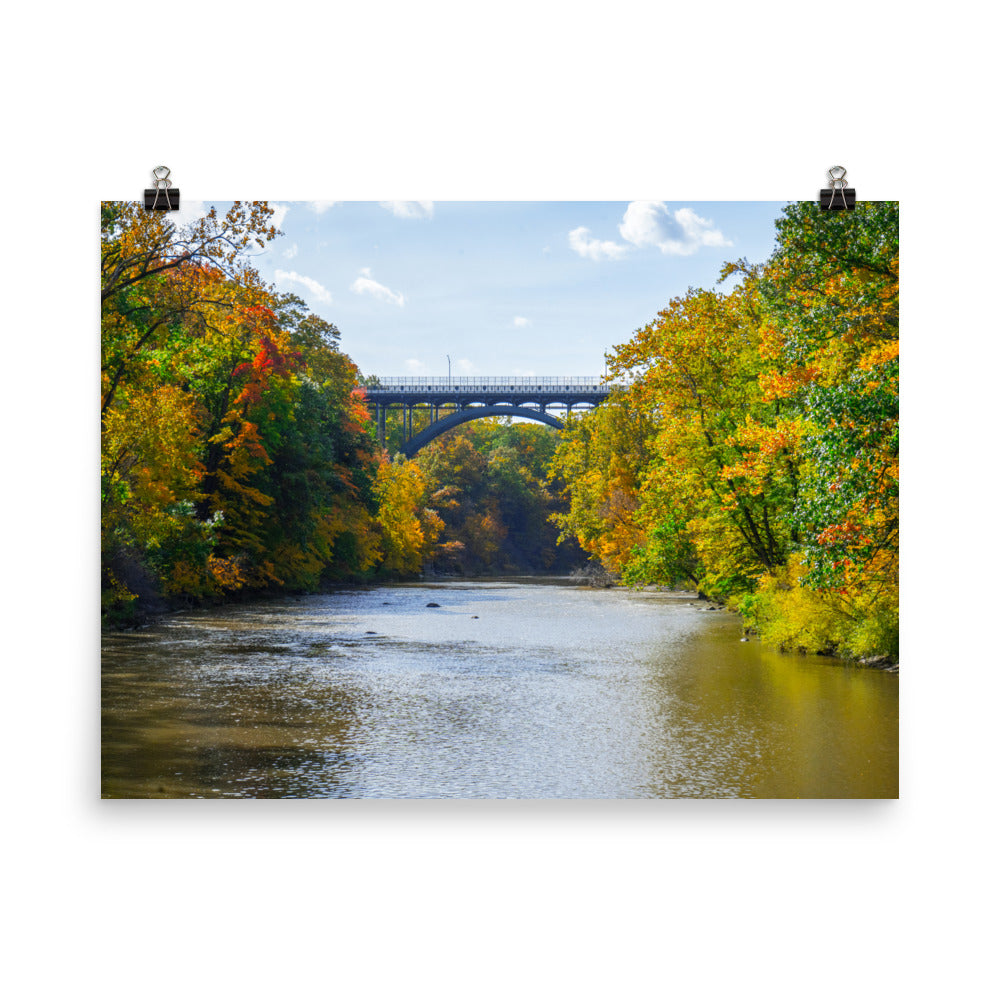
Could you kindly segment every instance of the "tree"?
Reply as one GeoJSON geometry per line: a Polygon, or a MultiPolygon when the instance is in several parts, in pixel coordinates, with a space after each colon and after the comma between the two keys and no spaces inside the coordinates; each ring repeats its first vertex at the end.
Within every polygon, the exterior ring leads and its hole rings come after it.
{"type": "MultiPolygon", "coordinates": [[[[667,563],[663,567],[664,577],[695,579],[701,588],[720,597],[748,587],[757,574],[783,564],[792,541],[785,515],[797,489],[796,446],[800,430],[761,389],[758,270],[741,263],[743,282],[727,294],[694,289],[675,299],[627,343],[616,347],[609,366],[615,375],[639,376],[625,403],[650,415],[657,425],[652,460],[642,479],[640,521],[667,563]]],[[[652,552],[638,552],[648,565],[652,552]]]]}
{"type": "Polygon", "coordinates": [[[379,466],[375,490],[379,501],[378,522],[382,530],[382,545],[384,553],[381,564],[382,571],[392,574],[412,574],[418,572],[429,557],[444,525],[437,513],[427,508],[428,492],[427,481],[420,467],[415,462],[403,460],[392,462],[385,457],[379,466]]]}
{"type": "Polygon", "coordinates": [[[324,581],[370,572],[380,557],[375,486],[378,462],[358,369],[338,350],[338,332],[294,296],[279,296],[263,284],[243,255],[250,245],[261,245],[276,232],[266,224],[271,210],[264,204],[236,205],[220,220],[214,210],[183,234],[169,220],[131,205],[104,205],[102,220],[102,568],[111,603],[121,608],[139,593],[198,599],[250,588],[314,588],[324,581]]]}
{"type": "Polygon", "coordinates": [[[643,409],[622,396],[614,396],[588,414],[569,417],[549,468],[549,481],[564,499],[565,510],[552,514],[552,520],[560,530],[559,540],[573,538],[608,570],[616,575],[623,571],[635,549],[644,547],[648,541],[646,526],[639,520],[641,482],[653,457],[652,444],[654,425],[643,409]]]}
{"type": "Polygon", "coordinates": [[[556,436],[550,429],[522,423],[515,424],[498,417],[473,421],[441,436],[422,449],[415,460],[426,477],[429,493],[428,504],[442,519],[441,535],[432,559],[440,569],[457,569],[465,574],[492,573],[563,573],[577,564],[580,555],[574,544],[561,544],[549,517],[561,506],[547,484],[547,463],[555,448],[556,436]]]}
{"type": "Polygon", "coordinates": [[[178,229],[166,213],[150,212],[133,202],[101,203],[102,415],[107,410],[125,373],[143,361],[143,352],[169,341],[173,324],[191,310],[218,303],[195,281],[166,281],[181,270],[192,278],[200,271],[224,276],[239,284],[258,284],[257,274],[244,261],[248,246],[263,247],[280,232],[267,222],[274,211],[264,202],[235,202],[222,219],[214,208],[186,229],[178,229]]]}
{"type": "Polygon", "coordinates": [[[810,427],[804,443],[804,477],[794,516],[810,569],[806,581],[819,586],[844,586],[860,574],[867,588],[895,581],[898,561],[898,394],[899,390],[898,205],[894,203],[862,203],[849,213],[824,213],[808,203],[789,205],[778,225],[778,246],[768,266],[765,287],[768,343],[771,353],[795,366],[797,379],[770,385],[771,394],[797,410],[810,427]]]}

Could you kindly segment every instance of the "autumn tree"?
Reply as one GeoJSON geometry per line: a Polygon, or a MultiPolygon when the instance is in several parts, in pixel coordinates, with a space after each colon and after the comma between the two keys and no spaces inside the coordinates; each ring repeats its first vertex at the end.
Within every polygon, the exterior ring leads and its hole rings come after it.
{"type": "Polygon", "coordinates": [[[570,510],[559,522],[610,569],[632,583],[685,581],[716,597],[728,598],[767,639],[778,645],[855,654],[894,653],[898,643],[898,207],[872,203],[844,213],[825,212],[810,204],[789,205],[777,223],[777,249],[763,266],[740,261],[725,266],[720,279],[738,279],[730,291],[690,289],[611,354],[611,373],[635,380],[625,396],[568,427],[553,464],[563,474],[570,510]],[[651,429],[631,439],[623,432],[641,413],[651,429]],[[616,404],[628,417],[613,418],[616,404]]]}
{"type": "Polygon", "coordinates": [[[105,205],[102,211],[102,572],[109,603],[120,608],[141,595],[199,599],[251,588],[313,589],[325,579],[342,579],[371,571],[381,557],[375,486],[379,460],[357,367],[339,351],[337,328],[311,313],[299,298],[275,295],[250,265],[245,252],[274,236],[266,204],[237,205],[221,218],[213,210],[187,230],[179,232],[167,218],[131,205],[105,205]]]}
{"type": "Polygon", "coordinates": [[[555,449],[556,438],[551,429],[496,418],[475,420],[439,437],[426,446],[415,458],[429,485],[428,505],[439,514],[443,527],[432,559],[438,568],[470,574],[491,573],[565,573],[580,562],[580,554],[574,543],[561,543],[549,517],[561,507],[561,500],[553,493],[548,480],[548,464],[555,449]]]}
{"type": "Polygon", "coordinates": [[[805,442],[805,477],[794,520],[802,534],[812,583],[827,586],[845,582],[850,575],[881,564],[884,572],[898,550],[898,394],[899,390],[898,211],[897,203],[861,203],[850,213],[824,213],[808,203],[790,205],[777,225],[779,245],[766,270],[767,341],[771,355],[784,359],[799,374],[794,380],[773,382],[767,387],[774,397],[786,400],[809,422],[810,430],[805,442]]]}
{"type": "Polygon", "coordinates": [[[379,502],[377,518],[382,534],[383,553],[380,567],[381,571],[390,575],[408,575],[418,573],[434,551],[434,545],[444,527],[444,522],[435,510],[428,508],[429,490],[425,475],[417,463],[405,460],[390,461],[386,455],[379,465],[375,489],[379,502]]]}
{"type": "MultiPolygon", "coordinates": [[[[857,653],[885,652],[895,656],[898,650],[899,478],[899,276],[898,204],[861,202],[852,213],[825,213],[809,203],[790,204],[777,224],[778,244],[764,274],[764,338],[770,358],[780,359],[793,377],[768,381],[766,391],[800,416],[806,429],[802,443],[802,482],[790,520],[800,539],[799,586],[829,613],[836,645],[857,653]]],[[[790,615],[771,600],[757,608],[762,628],[784,639],[791,631],[784,624],[790,615]]]]}
{"type": "Polygon", "coordinates": [[[570,415],[548,468],[548,479],[564,500],[564,509],[551,515],[552,521],[560,530],[559,539],[571,538],[612,573],[621,574],[635,550],[649,544],[647,528],[639,519],[640,487],[653,456],[652,441],[655,425],[643,410],[620,396],[613,396],[598,408],[584,415],[570,415]]]}
{"type": "Polygon", "coordinates": [[[671,301],[654,322],[636,332],[632,340],[616,348],[609,363],[612,373],[635,378],[625,404],[649,415],[656,425],[652,459],[642,478],[639,520],[652,539],[653,549],[638,553],[648,565],[657,550],[667,561],[664,575],[697,580],[699,588],[721,596],[746,588],[757,574],[783,564],[793,539],[786,514],[794,500],[798,478],[796,450],[800,429],[761,389],[758,272],[743,264],[742,283],[728,293],[696,289],[671,301]]]}

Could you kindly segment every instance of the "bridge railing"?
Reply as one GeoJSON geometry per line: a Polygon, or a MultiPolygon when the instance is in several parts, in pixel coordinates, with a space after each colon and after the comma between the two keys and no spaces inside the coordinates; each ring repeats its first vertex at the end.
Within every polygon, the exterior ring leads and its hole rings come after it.
{"type": "Polygon", "coordinates": [[[594,392],[608,392],[616,388],[626,388],[624,384],[604,383],[600,377],[560,376],[458,376],[450,377],[408,376],[378,377],[376,384],[365,387],[368,392],[389,391],[435,392],[448,391],[465,392],[470,391],[519,391],[536,388],[548,391],[567,391],[585,389],[594,392]]]}

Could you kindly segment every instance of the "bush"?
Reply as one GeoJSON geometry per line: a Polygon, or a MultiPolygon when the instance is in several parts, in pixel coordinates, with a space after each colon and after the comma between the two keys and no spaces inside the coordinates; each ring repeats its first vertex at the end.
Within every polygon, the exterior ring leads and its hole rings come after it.
{"type": "Polygon", "coordinates": [[[898,657],[898,597],[894,588],[860,588],[855,592],[825,589],[812,589],[802,584],[802,580],[808,568],[801,556],[794,556],[778,572],[761,577],[757,590],[733,602],[749,627],[759,634],[763,643],[783,649],[814,653],[837,653],[854,658],[881,656],[898,657]]]}

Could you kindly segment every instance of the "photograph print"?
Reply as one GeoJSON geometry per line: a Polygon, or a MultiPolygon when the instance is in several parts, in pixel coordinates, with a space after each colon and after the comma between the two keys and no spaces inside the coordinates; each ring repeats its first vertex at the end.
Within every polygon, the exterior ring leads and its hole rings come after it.
{"type": "Polygon", "coordinates": [[[898,798],[899,535],[898,203],[859,201],[837,211],[813,202],[184,202],[164,212],[126,201],[101,203],[101,794],[103,798],[609,799],[898,798]]]}

